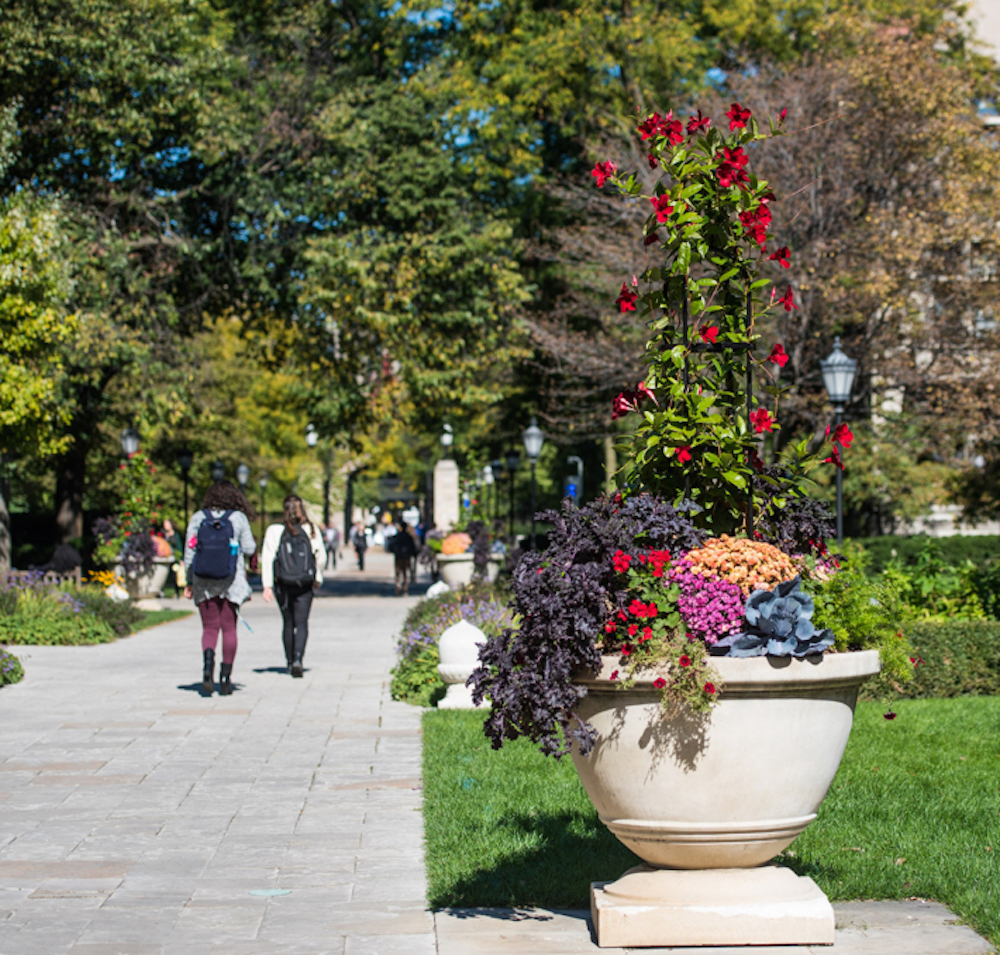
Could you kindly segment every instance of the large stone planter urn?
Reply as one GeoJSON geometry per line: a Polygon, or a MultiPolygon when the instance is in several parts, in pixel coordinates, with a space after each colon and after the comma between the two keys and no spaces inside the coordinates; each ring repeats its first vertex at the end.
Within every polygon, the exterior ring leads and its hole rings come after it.
{"type": "Polygon", "coordinates": [[[124,586],[133,600],[155,598],[162,592],[166,583],[171,566],[176,562],[174,557],[157,557],[153,559],[154,566],[151,573],[138,576],[126,576],[123,565],[116,565],[116,572],[120,578],[124,580],[124,586]]]}
{"type": "Polygon", "coordinates": [[[592,916],[601,947],[730,945],[833,944],[833,908],[814,882],[784,868],[765,865],[812,822],[837,770],[849,736],[861,682],[879,671],[877,650],[801,658],[712,659],[723,686],[717,706],[702,718],[691,714],[665,719],[652,682],[659,674],[648,670],[631,690],[616,690],[609,676],[619,665],[617,658],[605,657],[601,674],[578,681],[589,690],[576,711],[598,731],[597,745],[588,757],[573,754],[578,774],[603,823],[646,863],[624,874],[616,883],[592,885],[592,916]]]}
{"type": "MultiPolygon", "coordinates": [[[[474,556],[471,552],[452,555],[438,554],[436,558],[441,579],[452,589],[467,585],[473,580],[475,571],[474,556]]],[[[487,578],[490,582],[494,582],[499,574],[501,564],[500,560],[491,556],[487,564],[487,578]]]]}

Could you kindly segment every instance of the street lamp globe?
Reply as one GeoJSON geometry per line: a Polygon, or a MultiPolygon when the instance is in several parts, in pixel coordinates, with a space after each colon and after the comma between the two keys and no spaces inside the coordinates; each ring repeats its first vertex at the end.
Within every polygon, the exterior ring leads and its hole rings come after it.
{"type": "Polygon", "coordinates": [[[264,491],[268,484],[269,478],[268,473],[264,472],[259,479],[258,483],[262,491],[264,491]]]}
{"type": "Polygon", "coordinates": [[[121,444],[124,453],[128,456],[136,454],[139,448],[140,438],[139,434],[133,427],[129,426],[122,431],[120,436],[121,444]]]}
{"type": "Polygon", "coordinates": [[[846,355],[841,349],[839,335],[835,340],[833,352],[825,359],[820,361],[821,370],[824,384],[831,402],[834,406],[842,406],[847,404],[850,399],[857,368],[857,362],[846,355]]]}
{"type": "Polygon", "coordinates": [[[514,473],[518,469],[520,462],[520,454],[515,450],[508,452],[505,458],[505,467],[508,473],[514,473]]]}
{"type": "Polygon", "coordinates": [[[192,451],[188,448],[184,448],[177,454],[177,463],[184,476],[190,471],[193,465],[194,456],[192,451]]]}
{"type": "Polygon", "coordinates": [[[453,427],[449,424],[444,424],[440,438],[440,442],[443,448],[448,449],[453,445],[454,437],[453,427]]]}
{"type": "Polygon", "coordinates": [[[226,470],[224,463],[218,459],[210,466],[210,473],[213,481],[217,482],[222,481],[225,477],[226,470]]]}
{"type": "Polygon", "coordinates": [[[319,439],[319,435],[312,423],[307,426],[305,438],[308,447],[312,448],[316,446],[319,439]]]}
{"type": "Polygon", "coordinates": [[[488,464],[484,466],[482,473],[482,479],[484,484],[488,486],[493,485],[495,481],[495,478],[492,465],[488,464]]]}
{"type": "Polygon", "coordinates": [[[245,490],[250,474],[250,468],[245,463],[241,463],[236,470],[237,478],[241,488],[245,490]]]}
{"type": "Polygon", "coordinates": [[[523,433],[523,441],[529,458],[533,462],[539,457],[544,443],[545,436],[542,430],[538,427],[536,418],[533,416],[528,427],[523,433]]]}

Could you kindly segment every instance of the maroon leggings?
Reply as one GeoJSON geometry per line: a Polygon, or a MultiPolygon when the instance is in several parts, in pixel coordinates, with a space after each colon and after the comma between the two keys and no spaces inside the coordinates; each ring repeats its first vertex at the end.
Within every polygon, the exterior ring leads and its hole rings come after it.
{"type": "Polygon", "coordinates": [[[203,625],[202,650],[215,649],[219,631],[222,630],[222,661],[230,665],[234,660],[237,649],[237,624],[238,606],[222,597],[213,597],[205,600],[198,605],[203,625]]]}

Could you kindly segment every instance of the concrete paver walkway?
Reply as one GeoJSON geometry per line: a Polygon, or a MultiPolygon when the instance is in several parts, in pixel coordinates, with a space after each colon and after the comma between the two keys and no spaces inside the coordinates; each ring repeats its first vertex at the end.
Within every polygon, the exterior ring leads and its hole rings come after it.
{"type": "Polygon", "coordinates": [[[0,691],[0,955],[184,955],[208,949],[233,955],[281,953],[420,954],[435,952],[433,920],[426,908],[422,846],[419,710],[389,700],[388,677],[401,620],[416,598],[392,598],[389,558],[372,552],[366,574],[340,573],[315,602],[303,680],[283,674],[278,611],[257,596],[245,608],[237,656],[232,697],[200,697],[200,629],[195,616],[98,647],[20,648],[28,672],[24,683],[0,691]]]}
{"type": "MultiPolygon", "coordinates": [[[[389,557],[369,552],[365,574],[348,569],[332,578],[314,605],[304,679],[283,674],[278,611],[257,596],[243,611],[252,633],[241,623],[234,696],[200,697],[200,628],[195,616],[102,647],[18,649],[29,674],[22,684],[0,690],[0,955],[184,955],[206,951],[229,955],[500,955],[568,955],[624,951],[596,947],[585,912],[457,910],[432,914],[427,910],[422,841],[419,710],[389,700],[388,677],[400,623],[415,598],[393,598],[389,557]]],[[[788,947],[747,950],[758,955],[985,955],[991,946],[937,903],[911,902],[837,904],[838,938],[832,949],[788,947]]],[[[645,949],[695,955],[720,955],[733,949],[645,949]]]]}

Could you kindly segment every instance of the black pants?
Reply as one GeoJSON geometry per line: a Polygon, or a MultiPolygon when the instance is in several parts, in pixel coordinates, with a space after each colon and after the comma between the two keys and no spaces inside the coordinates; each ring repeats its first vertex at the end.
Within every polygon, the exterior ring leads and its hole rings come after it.
{"type": "Polygon", "coordinates": [[[275,589],[277,600],[283,619],[283,640],[287,664],[301,662],[308,637],[308,619],[313,599],[313,587],[309,585],[305,587],[289,587],[285,585],[277,585],[275,589]]]}

